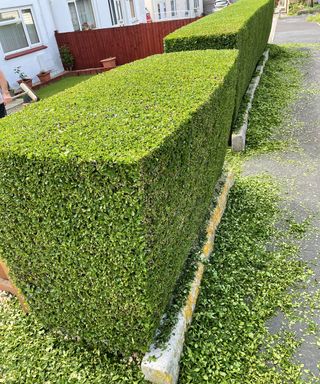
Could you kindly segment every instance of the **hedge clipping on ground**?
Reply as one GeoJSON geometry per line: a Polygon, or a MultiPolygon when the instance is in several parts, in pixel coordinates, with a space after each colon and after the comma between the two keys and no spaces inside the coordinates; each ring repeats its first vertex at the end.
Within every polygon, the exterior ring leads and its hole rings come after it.
{"type": "Polygon", "coordinates": [[[80,338],[90,343],[102,343],[112,352],[145,351],[152,338],[189,251],[196,239],[200,226],[208,208],[214,186],[220,174],[225,154],[234,105],[237,59],[237,51],[212,51],[208,50],[156,56],[130,64],[91,79],[37,104],[0,122],[0,256],[9,266],[12,279],[23,292],[32,311],[43,324],[72,337],[80,338]]]}
{"type": "Polygon", "coordinates": [[[177,30],[166,37],[164,43],[166,52],[170,52],[190,50],[223,49],[239,49],[239,70],[234,118],[238,111],[241,100],[249,84],[255,68],[266,46],[271,29],[274,6],[274,0],[240,0],[235,3],[219,11],[192,23],[177,30]]]}

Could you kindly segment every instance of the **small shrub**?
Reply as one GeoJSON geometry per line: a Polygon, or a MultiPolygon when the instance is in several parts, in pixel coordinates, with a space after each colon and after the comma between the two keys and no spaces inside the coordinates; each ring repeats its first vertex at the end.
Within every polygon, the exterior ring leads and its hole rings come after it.
{"type": "Polygon", "coordinates": [[[73,69],[74,65],[74,57],[71,52],[69,47],[65,45],[59,48],[60,55],[62,63],[64,67],[64,69],[69,70],[69,71],[73,69]]]}

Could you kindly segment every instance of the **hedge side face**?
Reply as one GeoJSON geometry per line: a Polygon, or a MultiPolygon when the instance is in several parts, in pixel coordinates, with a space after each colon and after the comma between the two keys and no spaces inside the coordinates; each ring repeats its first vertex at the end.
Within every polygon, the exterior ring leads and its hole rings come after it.
{"type": "Polygon", "coordinates": [[[190,249],[197,236],[199,228],[208,207],[214,185],[220,174],[226,148],[234,101],[237,61],[237,51],[187,52],[156,56],[130,64],[91,79],[0,122],[0,256],[9,266],[13,280],[22,291],[34,313],[43,324],[73,337],[78,336],[90,343],[103,343],[111,352],[146,351],[190,249]]]}
{"type": "Polygon", "coordinates": [[[171,52],[189,50],[222,49],[239,49],[239,70],[235,108],[235,117],[237,113],[243,96],[248,86],[255,68],[266,46],[271,29],[274,6],[274,0],[240,0],[235,3],[214,14],[210,15],[177,30],[166,37],[164,41],[166,52],[171,52]]]}

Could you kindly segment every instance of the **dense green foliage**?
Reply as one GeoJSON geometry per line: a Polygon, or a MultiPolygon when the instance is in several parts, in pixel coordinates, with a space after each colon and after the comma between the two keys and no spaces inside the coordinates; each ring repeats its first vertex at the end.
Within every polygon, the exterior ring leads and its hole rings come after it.
{"type": "Polygon", "coordinates": [[[289,15],[290,15],[311,14],[320,12],[320,4],[313,3],[315,4],[312,6],[308,5],[306,1],[300,1],[296,3],[290,3],[289,6],[289,15]]]}
{"type": "Polygon", "coordinates": [[[270,32],[274,5],[274,0],[240,0],[230,6],[222,10],[181,28],[172,33],[165,38],[165,51],[170,52],[188,50],[221,49],[239,49],[239,69],[236,98],[235,111],[234,117],[236,115],[242,98],[249,84],[256,65],[266,46],[270,32]]]}
{"type": "MultiPolygon", "coordinates": [[[[293,226],[298,226],[294,222],[287,228],[274,227],[282,215],[277,207],[278,193],[271,181],[251,178],[240,178],[231,192],[226,213],[217,234],[215,251],[207,268],[193,323],[189,332],[183,358],[180,383],[213,383],[217,382],[254,383],[284,383],[289,378],[293,383],[297,383],[302,369],[291,361],[291,355],[295,350],[297,344],[292,338],[281,334],[270,339],[264,321],[277,308],[290,307],[290,299],[286,288],[304,274],[304,266],[291,256],[298,251],[287,237],[291,235],[293,226]],[[267,243],[276,238],[279,247],[267,248],[267,243]],[[261,345],[266,346],[262,354],[260,349],[261,345]]],[[[44,330],[41,323],[37,322],[33,314],[28,317],[22,315],[15,299],[2,301],[0,297],[0,376],[6,384],[75,383],[85,384],[90,383],[102,384],[109,383],[145,383],[139,368],[139,357],[128,360],[106,354],[98,348],[86,349],[81,344],[63,340],[57,340],[53,334],[44,330]]]]}
{"type": "Polygon", "coordinates": [[[212,50],[159,55],[127,65],[105,74],[97,76],[0,122],[0,257],[7,262],[14,280],[25,296],[33,312],[42,323],[72,337],[78,337],[90,343],[101,342],[109,351],[129,353],[146,350],[190,250],[197,237],[224,160],[234,101],[237,52],[212,50]]]}

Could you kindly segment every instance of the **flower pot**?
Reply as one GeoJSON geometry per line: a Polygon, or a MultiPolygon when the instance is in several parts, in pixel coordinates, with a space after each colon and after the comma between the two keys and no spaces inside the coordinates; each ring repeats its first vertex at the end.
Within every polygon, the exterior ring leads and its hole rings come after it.
{"type": "Polygon", "coordinates": [[[102,63],[103,67],[107,69],[111,69],[116,67],[116,57],[109,57],[111,58],[104,59],[100,61],[102,63]]]}
{"type": "Polygon", "coordinates": [[[24,83],[30,88],[32,88],[32,79],[20,79],[22,80],[18,80],[18,82],[19,84],[24,83]]]}
{"type": "Polygon", "coordinates": [[[37,76],[40,80],[41,83],[45,83],[49,81],[50,81],[51,77],[51,75],[50,71],[45,71],[47,72],[40,72],[37,76]]]}

